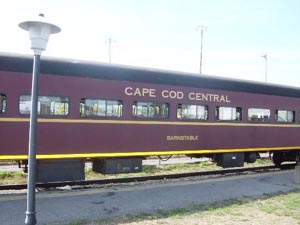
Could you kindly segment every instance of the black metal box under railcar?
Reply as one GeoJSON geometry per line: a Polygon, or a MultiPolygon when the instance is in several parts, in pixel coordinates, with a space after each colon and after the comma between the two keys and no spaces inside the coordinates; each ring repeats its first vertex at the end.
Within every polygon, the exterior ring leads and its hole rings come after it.
{"type": "Polygon", "coordinates": [[[65,159],[55,160],[51,159],[53,160],[38,160],[37,163],[37,182],[41,182],[42,183],[47,182],[66,181],[70,181],[85,180],[85,174],[84,170],[85,168],[85,164],[84,160],[80,159],[65,159]]]}
{"type": "Polygon", "coordinates": [[[243,167],[244,163],[244,153],[226,153],[218,155],[217,160],[217,165],[224,168],[235,167],[243,167]]]}
{"type": "Polygon", "coordinates": [[[94,159],[93,161],[92,170],[96,172],[99,172],[105,174],[109,174],[128,173],[134,173],[141,172],[142,170],[142,158],[136,158],[124,159],[119,158],[121,159],[94,159]]]}

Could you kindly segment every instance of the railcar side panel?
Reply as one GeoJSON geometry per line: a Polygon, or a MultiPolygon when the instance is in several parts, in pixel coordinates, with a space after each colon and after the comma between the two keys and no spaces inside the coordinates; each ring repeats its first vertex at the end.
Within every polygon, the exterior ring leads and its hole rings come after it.
{"type": "MultiPolygon", "coordinates": [[[[40,116],[38,122],[37,153],[39,158],[63,157],[99,157],[132,156],[169,154],[180,154],[261,151],[290,150],[300,149],[300,141],[299,137],[300,130],[299,117],[300,103],[299,98],[287,96],[260,94],[246,92],[170,85],[109,79],[97,79],[86,74],[86,76],[64,76],[49,74],[41,74],[39,96],[63,96],[69,99],[68,116],[40,116]],[[80,116],[80,103],[84,98],[97,99],[120,100],[123,105],[123,112],[121,118],[80,116]],[[166,103],[170,106],[168,118],[162,119],[141,119],[132,115],[133,110],[132,105],[137,101],[166,103]],[[190,104],[208,106],[208,120],[183,120],[177,118],[177,108],[179,104],[190,104]],[[231,107],[240,107],[242,110],[241,121],[216,121],[216,110],[218,106],[231,107]],[[247,109],[252,108],[269,108],[272,113],[269,123],[255,122],[249,122],[247,116],[247,109]],[[296,121],[292,123],[276,123],[274,114],[275,110],[291,110],[295,112],[296,121]]],[[[0,159],[19,158],[26,158],[28,145],[29,116],[20,114],[19,109],[19,100],[21,95],[29,95],[31,87],[31,74],[26,72],[0,71],[0,93],[5,93],[7,97],[7,108],[5,113],[0,114],[0,159]]]]}

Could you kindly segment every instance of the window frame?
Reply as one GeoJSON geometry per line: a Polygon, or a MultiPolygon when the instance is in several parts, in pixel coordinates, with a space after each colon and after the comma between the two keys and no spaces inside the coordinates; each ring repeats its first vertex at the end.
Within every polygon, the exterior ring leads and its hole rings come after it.
{"type": "Polygon", "coordinates": [[[177,104],[176,112],[176,116],[177,120],[184,121],[208,121],[209,119],[209,106],[207,105],[192,104],[188,103],[181,103],[177,104]],[[183,106],[195,106],[196,108],[196,118],[184,117],[182,117],[183,113],[182,105],[183,106]],[[197,107],[203,107],[204,109],[204,118],[197,118],[198,116],[199,108],[197,107]],[[181,118],[179,118],[179,113],[181,113],[181,118]],[[181,110],[181,112],[178,112],[178,110],[181,110]]]}
{"type": "Polygon", "coordinates": [[[278,123],[291,124],[296,122],[296,111],[294,110],[278,109],[276,109],[275,112],[275,123],[278,123]],[[285,112],[287,113],[286,116],[287,116],[286,118],[287,120],[285,121],[279,121],[278,118],[278,112],[280,111],[285,112]],[[288,113],[288,112],[292,112],[293,117],[293,121],[289,121],[288,118],[288,113]]]}
{"type": "Polygon", "coordinates": [[[2,98],[3,96],[3,98],[0,102],[0,107],[1,105],[0,112],[0,116],[6,114],[7,112],[7,96],[4,92],[0,92],[0,96],[2,98]]]}
{"type": "Polygon", "coordinates": [[[242,122],[243,118],[243,109],[242,107],[228,106],[216,106],[215,109],[215,120],[219,122],[242,122]],[[227,108],[236,109],[236,116],[239,108],[240,111],[240,119],[220,119],[220,114],[219,109],[222,108],[227,108]]]}
{"type": "MultiPolygon", "coordinates": [[[[122,100],[109,99],[101,98],[90,98],[86,97],[80,99],[79,108],[79,117],[82,118],[102,119],[118,119],[123,117],[124,103],[124,101],[122,100]],[[97,114],[91,115],[82,115],[82,108],[83,106],[85,112],[86,110],[82,104],[83,100],[98,101],[98,102],[103,101],[105,102],[105,114],[103,115],[95,115],[97,114]],[[108,104],[107,104],[109,101],[114,102],[120,103],[116,106],[121,108],[122,109],[118,110],[117,115],[107,115],[107,108],[108,104]]],[[[97,106],[98,107],[100,106],[98,103],[97,106]]],[[[97,112],[98,110],[98,108],[97,108],[97,112]]]]}
{"type": "MultiPolygon", "coordinates": [[[[167,102],[146,101],[141,100],[143,101],[134,101],[132,105],[132,112],[131,114],[133,118],[145,120],[166,120],[170,118],[170,104],[167,102]],[[153,108],[157,106],[157,105],[160,105],[161,108],[163,105],[166,105],[167,110],[167,114],[157,114],[162,116],[155,116],[155,113],[154,116],[149,116],[145,117],[141,116],[138,115],[138,104],[136,103],[145,103],[149,104],[147,108],[147,115],[149,115],[149,105],[152,104],[158,104],[156,105],[154,105],[153,108]]],[[[142,107],[142,110],[145,110],[145,106],[139,106],[142,107]]],[[[160,111],[162,109],[160,108],[159,108],[160,111]]]]}
{"type": "MultiPolygon", "coordinates": [[[[49,118],[58,117],[68,117],[70,114],[70,105],[71,105],[70,101],[70,97],[63,96],[57,95],[39,95],[38,98],[38,117],[51,117],[49,118]],[[64,114],[51,114],[51,107],[55,107],[56,106],[51,106],[52,102],[56,103],[55,102],[56,101],[50,101],[50,114],[41,114],[41,109],[39,112],[39,107],[40,109],[43,107],[41,103],[40,98],[44,98],[42,97],[50,98],[51,100],[51,96],[53,98],[58,98],[67,100],[66,102],[60,101],[62,102],[56,102],[64,105],[64,114]],[[65,105],[67,105],[67,107],[66,107],[65,105]],[[65,109],[67,108],[67,111],[65,109]],[[68,113],[65,113],[66,112],[68,113]]],[[[31,94],[20,94],[18,100],[19,98],[18,105],[18,113],[23,116],[30,116],[31,104],[31,94]],[[22,113],[21,110],[21,97],[23,96],[29,96],[30,100],[28,101],[30,102],[29,105],[28,113],[22,113]]],[[[25,101],[24,99],[23,101],[25,101]]]]}
{"type": "Polygon", "coordinates": [[[269,108],[263,108],[253,107],[249,107],[247,111],[247,121],[251,123],[271,123],[272,121],[272,110],[269,108]],[[249,117],[249,110],[252,110],[250,109],[259,110],[269,110],[269,118],[266,119],[262,118],[257,118],[257,120],[250,120],[249,117]]]}

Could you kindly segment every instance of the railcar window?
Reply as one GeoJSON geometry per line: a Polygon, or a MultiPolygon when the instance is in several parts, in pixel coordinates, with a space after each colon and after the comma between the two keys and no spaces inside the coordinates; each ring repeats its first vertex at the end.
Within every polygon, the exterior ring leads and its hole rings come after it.
{"type": "Polygon", "coordinates": [[[269,122],[270,120],[270,109],[253,108],[249,108],[248,111],[248,121],[257,122],[269,122]]]}
{"type": "Polygon", "coordinates": [[[169,114],[169,104],[167,103],[146,102],[141,102],[137,101],[139,102],[134,102],[133,107],[133,116],[140,118],[157,119],[163,119],[168,118],[169,114]]]}
{"type": "MultiPolygon", "coordinates": [[[[69,111],[69,99],[65,97],[49,96],[39,96],[38,99],[38,113],[39,115],[50,116],[64,116],[68,115],[69,111]]],[[[19,109],[20,113],[26,115],[26,114],[30,114],[31,106],[31,96],[29,95],[22,95],[21,97],[20,95],[19,105],[19,109]]]]}
{"type": "Polygon", "coordinates": [[[87,99],[83,98],[85,99],[81,99],[80,108],[80,116],[85,117],[120,117],[122,116],[123,102],[121,101],[115,100],[95,99],[87,99]]]}
{"type": "Polygon", "coordinates": [[[190,119],[203,120],[207,120],[208,118],[208,106],[198,105],[183,104],[179,104],[177,108],[177,119],[181,119],[179,120],[186,119],[190,119]]]}
{"type": "Polygon", "coordinates": [[[0,93],[0,114],[4,114],[6,111],[6,95],[2,93],[0,93]]]}
{"type": "Polygon", "coordinates": [[[275,115],[276,122],[291,123],[295,122],[295,111],[283,110],[276,110],[275,115]]]}
{"type": "Polygon", "coordinates": [[[241,121],[242,119],[242,108],[238,107],[218,107],[217,105],[216,110],[216,119],[220,121],[241,121]]]}

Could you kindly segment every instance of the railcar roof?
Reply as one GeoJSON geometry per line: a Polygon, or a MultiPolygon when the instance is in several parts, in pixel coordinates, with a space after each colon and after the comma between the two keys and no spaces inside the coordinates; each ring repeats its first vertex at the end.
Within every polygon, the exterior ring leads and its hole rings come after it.
{"type": "MultiPolygon", "coordinates": [[[[47,74],[69,76],[88,77],[102,79],[122,80],[127,81],[149,83],[168,85],[184,86],[232,91],[239,91],[243,92],[294,97],[300,97],[300,88],[294,87],[256,82],[234,79],[223,78],[219,77],[180,72],[143,68],[93,62],[77,60],[45,57],[43,55],[41,62],[40,73],[47,74]]],[[[0,71],[10,71],[32,73],[32,56],[21,55],[5,53],[0,53],[0,71]]]]}

